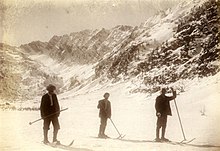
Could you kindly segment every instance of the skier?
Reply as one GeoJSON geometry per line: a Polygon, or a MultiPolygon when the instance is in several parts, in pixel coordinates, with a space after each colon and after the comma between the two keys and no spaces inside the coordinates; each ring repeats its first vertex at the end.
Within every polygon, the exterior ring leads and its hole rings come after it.
{"type": "Polygon", "coordinates": [[[57,139],[57,134],[60,127],[58,119],[60,112],[59,114],[60,109],[57,97],[55,93],[54,94],[54,90],[56,90],[56,88],[55,86],[50,84],[46,88],[48,92],[48,93],[42,96],[40,108],[41,117],[44,119],[43,127],[44,137],[44,143],[47,144],[49,143],[48,138],[48,132],[50,125],[51,121],[52,122],[54,130],[53,135],[53,142],[57,144],[61,144],[60,143],[57,139]],[[44,117],[48,116],[50,116],[48,117],[49,118],[45,118],[44,117]],[[58,112],[59,113],[55,114],[54,113],[58,112]],[[50,115],[52,114],[54,115],[50,115]]]}
{"type": "Polygon", "coordinates": [[[107,119],[110,118],[111,118],[111,104],[109,100],[108,99],[110,95],[109,93],[105,93],[104,95],[104,99],[100,100],[97,107],[100,111],[99,112],[99,116],[101,120],[101,124],[100,125],[98,137],[101,138],[109,138],[107,137],[109,136],[105,135],[105,131],[107,123],[107,119]]]}
{"type": "Polygon", "coordinates": [[[165,138],[165,134],[167,121],[167,117],[168,115],[172,116],[170,105],[170,101],[176,98],[176,90],[175,92],[173,88],[171,88],[173,95],[174,96],[169,97],[165,95],[166,93],[166,89],[164,88],[162,88],[161,93],[156,99],[155,107],[156,111],[157,121],[156,133],[156,137],[155,141],[159,142],[162,141],[169,141],[169,139],[165,138]],[[162,136],[160,140],[159,135],[160,129],[162,126],[162,136]]]}

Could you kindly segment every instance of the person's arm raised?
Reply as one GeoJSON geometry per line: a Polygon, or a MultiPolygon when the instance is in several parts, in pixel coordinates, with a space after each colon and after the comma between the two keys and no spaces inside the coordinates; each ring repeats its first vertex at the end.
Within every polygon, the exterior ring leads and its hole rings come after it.
{"type": "Polygon", "coordinates": [[[172,87],[170,88],[173,94],[173,96],[169,97],[169,99],[170,101],[176,98],[176,92],[172,87]]]}

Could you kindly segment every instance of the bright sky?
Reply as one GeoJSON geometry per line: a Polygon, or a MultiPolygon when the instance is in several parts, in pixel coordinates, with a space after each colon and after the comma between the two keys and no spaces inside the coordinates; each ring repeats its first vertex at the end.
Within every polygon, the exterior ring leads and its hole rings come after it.
{"type": "Polygon", "coordinates": [[[86,29],[93,29],[106,28],[108,29],[120,24],[127,25],[138,26],[148,18],[156,13],[160,10],[163,10],[175,5],[182,0],[21,0],[6,0],[3,2],[0,1],[0,41],[9,44],[18,46],[22,44],[27,43],[38,40],[43,41],[47,41],[54,35],[60,35],[69,34],[69,33],[86,29]]]}

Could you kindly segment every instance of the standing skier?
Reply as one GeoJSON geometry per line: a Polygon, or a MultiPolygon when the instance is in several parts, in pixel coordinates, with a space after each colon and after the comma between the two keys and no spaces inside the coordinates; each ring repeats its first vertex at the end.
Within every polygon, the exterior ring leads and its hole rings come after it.
{"type": "Polygon", "coordinates": [[[40,108],[41,116],[43,118],[44,118],[44,123],[43,122],[44,141],[42,141],[46,144],[49,143],[48,138],[48,132],[50,125],[51,121],[52,122],[54,130],[53,133],[53,142],[58,144],[60,143],[57,139],[57,134],[60,127],[58,119],[60,112],[59,114],[60,109],[57,97],[55,93],[54,94],[54,90],[56,90],[56,88],[55,86],[50,84],[51,85],[48,85],[46,89],[47,89],[48,93],[42,96],[40,108]],[[57,112],[59,113],[55,114],[53,114],[57,112]],[[43,117],[48,117],[46,119],[43,117]],[[52,115],[50,116],[48,115],[52,115]]]}
{"type": "Polygon", "coordinates": [[[98,137],[101,138],[106,138],[109,136],[105,135],[105,131],[107,123],[107,119],[110,118],[111,118],[111,104],[109,100],[108,99],[110,95],[109,93],[105,93],[104,95],[104,99],[99,101],[97,108],[101,111],[99,111],[99,116],[101,120],[101,124],[100,125],[98,137]]]}
{"type": "Polygon", "coordinates": [[[176,98],[176,90],[175,92],[173,88],[171,88],[173,95],[172,97],[169,97],[165,95],[166,93],[166,89],[164,88],[162,88],[161,95],[159,95],[156,99],[155,107],[156,111],[157,120],[156,135],[156,139],[154,139],[158,142],[163,141],[169,141],[166,137],[165,139],[165,134],[167,121],[167,117],[168,115],[172,116],[170,105],[170,104],[169,100],[170,101],[176,98]],[[159,135],[160,129],[162,126],[162,136],[160,140],[159,135]]]}

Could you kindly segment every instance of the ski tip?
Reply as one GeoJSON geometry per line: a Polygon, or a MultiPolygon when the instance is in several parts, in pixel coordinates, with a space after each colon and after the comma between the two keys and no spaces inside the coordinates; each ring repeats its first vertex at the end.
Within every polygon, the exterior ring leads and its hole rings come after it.
{"type": "Polygon", "coordinates": [[[187,144],[195,140],[197,138],[195,138],[188,140],[184,140],[179,143],[187,144]]]}
{"type": "Polygon", "coordinates": [[[122,134],[116,139],[122,139],[126,136],[124,135],[122,135],[122,134]]]}
{"type": "Polygon", "coordinates": [[[74,140],[72,140],[72,142],[67,146],[71,146],[74,142],[74,140]]]}

